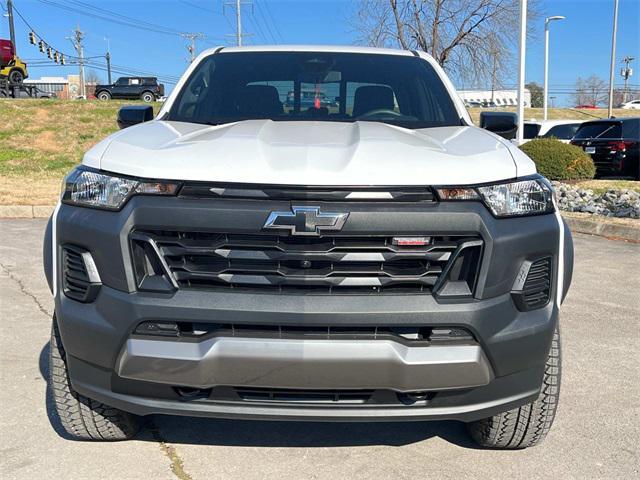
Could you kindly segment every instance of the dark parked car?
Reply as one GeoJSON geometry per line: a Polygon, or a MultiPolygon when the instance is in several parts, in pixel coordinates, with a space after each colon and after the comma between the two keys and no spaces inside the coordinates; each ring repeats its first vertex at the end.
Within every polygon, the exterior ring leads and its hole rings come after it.
{"type": "Polygon", "coordinates": [[[56,92],[51,92],[43,90],[37,87],[30,87],[25,83],[25,89],[21,89],[19,92],[19,98],[40,98],[44,99],[47,98],[52,99],[57,98],[56,92]]]}
{"type": "Polygon", "coordinates": [[[640,116],[631,118],[609,119],[585,122],[577,131],[571,143],[583,148],[586,153],[590,154],[595,164],[597,177],[612,175],[619,176],[630,176],[640,181],[640,116]]]}
{"type": "Polygon", "coordinates": [[[120,77],[113,85],[97,85],[95,89],[95,96],[100,100],[121,99],[140,99],[146,102],[152,102],[164,96],[164,85],[158,83],[157,78],[153,77],[120,77]]]}

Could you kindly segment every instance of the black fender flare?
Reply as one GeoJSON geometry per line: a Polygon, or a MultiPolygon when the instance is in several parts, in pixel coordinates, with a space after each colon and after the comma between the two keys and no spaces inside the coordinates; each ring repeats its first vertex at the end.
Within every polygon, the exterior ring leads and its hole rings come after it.
{"type": "Polygon", "coordinates": [[[52,227],[53,217],[50,217],[47,223],[44,236],[43,247],[43,268],[47,283],[51,292],[53,293],[53,259],[52,236],[52,227]]]}
{"type": "Polygon", "coordinates": [[[562,292],[561,301],[564,302],[572,281],[574,261],[574,251],[572,235],[567,223],[563,219],[564,237],[564,250],[563,254],[564,264],[562,292]]]}

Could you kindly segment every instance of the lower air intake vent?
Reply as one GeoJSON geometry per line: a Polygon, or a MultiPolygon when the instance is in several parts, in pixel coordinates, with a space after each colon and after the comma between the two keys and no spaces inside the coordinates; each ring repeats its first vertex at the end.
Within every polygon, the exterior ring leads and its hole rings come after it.
{"type": "Polygon", "coordinates": [[[62,273],[63,293],[69,298],[82,302],[90,302],[95,299],[99,290],[101,283],[99,275],[91,254],[87,251],[81,248],[67,245],[62,248],[62,273]]]}
{"type": "Polygon", "coordinates": [[[512,293],[515,302],[518,308],[523,311],[527,311],[541,308],[547,305],[550,299],[551,291],[552,267],[552,261],[551,257],[546,257],[524,265],[518,280],[516,280],[516,287],[512,293]],[[526,272],[526,279],[522,282],[520,276],[524,277],[525,270],[526,272]]]}

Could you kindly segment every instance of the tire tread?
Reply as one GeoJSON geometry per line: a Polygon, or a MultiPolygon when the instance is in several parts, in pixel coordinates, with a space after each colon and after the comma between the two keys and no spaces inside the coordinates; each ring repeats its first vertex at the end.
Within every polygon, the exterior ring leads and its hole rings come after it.
{"type": "Polygon", "coordinates": [[[485,447],[500,449],[519,449],[537,445],[545,438],[551,427],[555,417],[560,390],[561,370],[561,359],[560,336],[558,328],[556,328],[545,368],[540,395],[535,401],[518,408],[467,424],[469,433],[478,444],[485,447]]]}
{"type": "Polygon", "coordinates": [[[50,371],[49,377],[52,395],[54,404],[62,425],[67,433],[77,439],[90,440],[125,440],[133,437],[139,429],[139,418],[131,414],[106,405],[79,394],[72,388],[67,368],[65,349],[62,344],[56,320],[54,315],[51,337],[49,363],[50,371]]]}

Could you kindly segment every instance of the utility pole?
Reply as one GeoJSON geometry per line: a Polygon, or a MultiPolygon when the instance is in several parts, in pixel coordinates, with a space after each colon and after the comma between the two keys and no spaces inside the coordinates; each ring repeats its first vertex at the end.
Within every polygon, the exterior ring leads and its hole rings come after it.
{"type": "Polygon", "coordinates": [[[110,51],[110,42],[108,37],[105,37],[105,41],[107,42],[107,51],[105,57],[107,69],[108,77],[108,84],[112,84],[111,62],[110,51]]]}
{"type": "Polygon", "coordinates": [[[634,59],[635,57],[625,56],[623,60],[625,67],[621,70],[621,74],[624,79],[623,103],[627,103],[628,93],[628,83],[629,77],[631,77],[634,71],[630,68],[630,64],[634,59]]]}
{"type": "Polygon", "coordinates": [[[79,96],[86,99],[86,94],[84,76],[84,50],[82,44],[84,33],[80,29],[78,24],[74,32],[74,37],[66,37],[71,40],[76,51],[78,55],[79,75],[79,96]]]}
{"type": "Polygon", "coordinates": [[[237,44],[238,46],[242,46],[242,35],[241,12],[241,0],[236,0],[236,19],[237,33],[236,31],[237,44]]]}
{"type": "Polygon", "coordinates": [[[190,42],[187,48],[190,55],[189,61],[191,64],[194,60],[196,55],[196,45],[195,43],[197,39],[202,39],[206,36],[202,33],[180,33],[181,37],[185,38],[190,42]]]}
{"type": "Polygon", "coordinates": [[[111,85],[112,83],[111,63],[111,60],[110,53],[108,50],[105,56],[107,69],[108,77],[108,84],[111,85]]]}
{"type": "Polygon", "coordinates": [[[15,36],[14,20],[13,11],[13,4],[12,0],[7,0],[7,12],[10,34],[10,40],[13,45],[15,54],[17,57],[17,48],[15,36]]]}
{"type": "Polygon", "coordinates": [[[613,24],[612,39],[611,60],[610,67],[609,90],[608,113],[608,117],[612,117],[613,101],[614,77],[616,46],[617,29],[618,9],[618,0],[614,0],[614,13],[613,24]]]}
{"type": "Polygon", "coordinates": [[[236,34],[235,34],[237,46],[242,46],[243,41],[243,37],[250,35],[242,32],[242,5],[254,5],[249,1],[235,0],[235,2],[228,2],[223,4],[223,9],[228,6],[235,9],[236,17],[236,34]]]}

